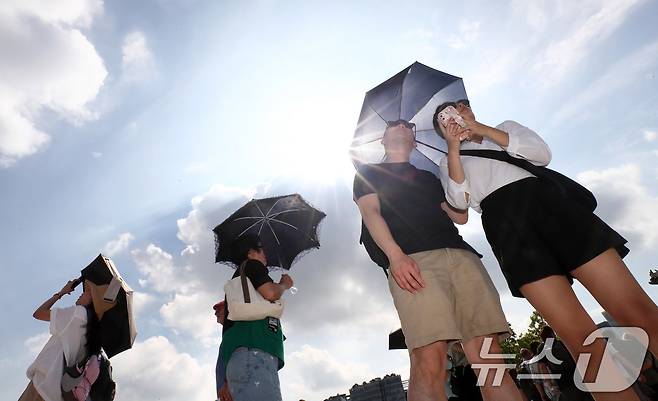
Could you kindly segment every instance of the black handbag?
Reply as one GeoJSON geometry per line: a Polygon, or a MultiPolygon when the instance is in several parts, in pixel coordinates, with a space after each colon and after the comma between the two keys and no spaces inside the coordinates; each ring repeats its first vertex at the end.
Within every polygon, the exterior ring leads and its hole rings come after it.
{"type": "Polygon", "coordinates": [[[487,150],[462,150],[459,155],[481,157],[503,161],[521,168],[529,172],[539,178],[551,182],[561,191],[562,195],[570,199],[579,204],[587,210],[592,212],[596,209],[597,203],[595,196],[588,189],[566,176],[558,172],[543,166],[537,166],[524,159],[514,158],[505,151],[487,150]]]}

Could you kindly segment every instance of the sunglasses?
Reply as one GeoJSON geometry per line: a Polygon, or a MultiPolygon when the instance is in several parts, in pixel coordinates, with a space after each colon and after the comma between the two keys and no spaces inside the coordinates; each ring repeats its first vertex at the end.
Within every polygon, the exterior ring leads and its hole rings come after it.
{"type": "Polygon", "coordinates": [[[387,128],[393,127],[402,124],[406,128],[410,129],[415,130],[416,124],[407,121],[402,119],[398,119],[400,120],[390,121],[386,121],[387,128]]]}

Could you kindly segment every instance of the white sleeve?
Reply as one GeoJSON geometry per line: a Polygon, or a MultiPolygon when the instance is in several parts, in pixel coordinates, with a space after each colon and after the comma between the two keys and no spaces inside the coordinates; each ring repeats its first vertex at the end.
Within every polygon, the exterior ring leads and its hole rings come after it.
{"type": "Polygon", "coordinates": [[[51,335],[57,335],[61,334],[72,320],[75,312],[75,306],[64,308],[52,308],[50,312],[50,325],[49,327],[51,335]]]}
{"type": "Polygon", "coordinates": [[[447,202],[455,208],[463,210],[468,209],[469,205],[466,199],[466,194],[469,193],[469,186],[467,178],[461,184],[457,183],[449,177],[449,171],[446,157],[444,156],[441,160],[439,166],[440,176],[440,180],[444,190],[447,202]]]}
{"type": "Polygon", "coordinates": [[[87,312],[85,307],[76,304],[73,309],[72,317],[65,329],[61,333],[60,338],[66,360],[71,364],[71,362],[79,362],[80,352],[86,340],[85,338],[87,319],[87,312]]]}
{"type": "Polygon", "coordinates": [[[507,153],[514,157],[527,160],[536,165],[541,166],[549,165],[552,156],[550,148],[539,135],[530,129],[514,121],[508,120],[502,123],[496,128],[507,133],[509,138],[509,143],[506,149],[507,153]]]}

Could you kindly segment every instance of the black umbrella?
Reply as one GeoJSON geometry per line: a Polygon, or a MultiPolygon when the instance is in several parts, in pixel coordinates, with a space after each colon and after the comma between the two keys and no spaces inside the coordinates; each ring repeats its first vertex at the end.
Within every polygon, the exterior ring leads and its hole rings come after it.
{"type": "Polygon", "coordinates": [[[94,308],[99,319],[100,328],[101,344],[107,355],[111,357],[132,347],[136,336],[136,328],[132,310],[133,300],[133,291],[122,278],[111,260],[101,254],[82,270],[82,277],[90,288],[93,300],[94,308]]]}
{"type": "Polygon", "coordinates": [[[389,334],[389,350],[402,349],[407,349],[407,348],[404,335],[401,328],[389,334]]]}
{"type": "Polygon", "coordinates": [[[317,234],[319,222],[325,217],[324,213],[312,207],[298,193],[284,196],[261,199],[253,199],[235,212],[228,218],[214,229],[216,244],[216,262],[222,262],[234,265],[233,258],[230,252],[230,244],[238,238],[246,234],[255,234],[259,236],[264,248],[269,266],[277,266],[288,270],[299,255],[306,251],[320,246],[317,234]]]}
{"type": "Polygon", "coordinates": [[[467,99],[466,92],[461,78],[433,69],[418,62],[411,65],[381,84],[367,92],[365,97],[350,151],[352,159],[356,167],[364,163],[381,163],[384,155],[384,148],[381,142],[387,121],[402,119],[416,124],[416,134],[417,148],[412,152],[410,161],[418,168],[430,171],[438,175],[438,163],[447,149],[446,142],[435,133],[432,122],[433,114],[437,106],[447,101],[467,99]]]}

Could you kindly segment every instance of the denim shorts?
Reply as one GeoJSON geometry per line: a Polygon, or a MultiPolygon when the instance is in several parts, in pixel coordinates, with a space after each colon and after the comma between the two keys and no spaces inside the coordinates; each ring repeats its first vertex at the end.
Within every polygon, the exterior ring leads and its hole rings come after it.
{"type": "Polygon", "coordinates": [[[239,347],[233,352],[227,365],[226,376],[230,392],[234,401],[244,401],[265,400],[282,401],[278,372],[278,358],[266,352],[256,348],[239,347]]]}

